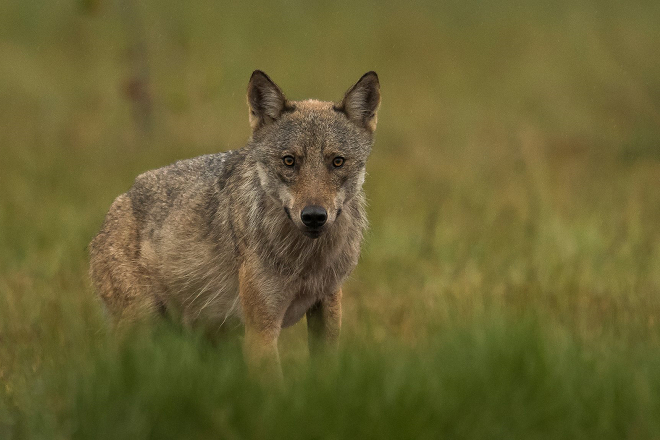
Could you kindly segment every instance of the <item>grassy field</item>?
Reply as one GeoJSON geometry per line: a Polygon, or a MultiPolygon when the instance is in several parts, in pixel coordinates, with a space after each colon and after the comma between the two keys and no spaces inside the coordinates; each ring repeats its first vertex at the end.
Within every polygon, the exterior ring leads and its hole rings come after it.
{"type": "Polygon", "coordinates": [[[0,2],[0,438],[98,439],[429,438],[660,438],[660,25],[660,3],[585,0],[545,2],[498,1],[400,2],[253,2],[90,0],[48,2],[11,0],[0,2]],[[167,322],[120,337],[109,328],[88,282],[86,248],[114,197],[125,191],[140,172],[192,156],[241,147],[249,135],[245,91],[251,71],[265,70],[291,98],[337,99],[368,69],[380,73],[383,100],[366,185],[371,225],[360,262],[345,290],[342,344],[337,362],[308,361],[304,321],[283,333],[280,343],[286,385],[283,393],[252,382],[243,371],[239,336],[214,345],[167,322]]]}

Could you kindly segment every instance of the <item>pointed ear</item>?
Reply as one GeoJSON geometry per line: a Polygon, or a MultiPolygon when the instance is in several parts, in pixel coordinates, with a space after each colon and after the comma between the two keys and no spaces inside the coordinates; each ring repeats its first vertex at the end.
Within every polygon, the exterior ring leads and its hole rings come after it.
{"type": "Polygon", "coordinates": [[[380,102],[380,89],[378,76],[373,70],[364,75],[346,92],[343,100],[335,109],[344,113],[352,121],[361,127],[365,128],[371,132],[375,131],[377,122],[377,112],[380,102]]]}
{"type": "Polygon", "coordinates": [[[250,111],[249,116],[249,120],[253,131],[263,126],[271,123],[280,117],[282,113],[290,107],[285,97],[277,85],[263,72],[259,70],[255,70],[252,74],[248,86],[247,99],[250,111]]]}

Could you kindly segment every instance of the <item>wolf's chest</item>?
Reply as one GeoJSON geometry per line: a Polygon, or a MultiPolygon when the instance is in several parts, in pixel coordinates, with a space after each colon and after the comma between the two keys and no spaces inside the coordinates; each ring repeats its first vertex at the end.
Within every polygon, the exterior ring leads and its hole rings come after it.
{"type": "Polygon", "coordinates": [[[326,295],[332,294],[339,288],[344,277],[347,273],[347,268],[337,266],[331,267],[327,267],[323,270],[313,274],[312,276],[303,276],[291,284],[291,292],[290,301],[284,316],[282,326],[287,327],[293,325],[303,317],[308,309],[326,295]]]}
{"type": "Polygon", "coordinates": [[[298,322],[304,316],[308,309],[312,307],[320,298],[320,295],[310,295],[300,296],[293,299],[287,309],[282,322],[282,327],[288,327],[298,322]]]}

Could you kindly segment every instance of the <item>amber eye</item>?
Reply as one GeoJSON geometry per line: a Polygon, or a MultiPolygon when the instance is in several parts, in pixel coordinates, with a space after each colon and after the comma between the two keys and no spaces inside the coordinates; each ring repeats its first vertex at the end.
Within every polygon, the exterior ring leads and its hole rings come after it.
{"type": "Polygon", "coordinates": [[[334,167],[341,167],[344,163],[344,158],[342,157],[336,157],[333,159],[333,163],[334,167]]]}
{"type": "Polygon", "coordinates": [[[295,162],[295,160],[293,156],[289,155],[283,157],[283,162],[287,167],[291,167],[294,166],[295,162]]]}

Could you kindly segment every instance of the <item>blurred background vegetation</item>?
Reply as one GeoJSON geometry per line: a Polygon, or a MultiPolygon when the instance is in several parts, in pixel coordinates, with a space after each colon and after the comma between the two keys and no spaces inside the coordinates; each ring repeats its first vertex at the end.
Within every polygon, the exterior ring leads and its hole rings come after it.
{"type": "Polygon", "coordinates": [[[660,66],[660,5],[657,1],[561,0],[550,2],[497,1],[265,2],[89,0],[67,1],[0,1],[0,438],[438,438],[567,438],[656,438],[660,437],[660,66]],[[165,325],[122,339],[110,332],[87,280],[86,245],[98,230],[112,199],[129,188],[136,174],[183,158],[242,147],[249,135],[245,89],[252,70],[264,69],[291,99],[337,100],[367,70],[379,72],[383,101],[366,185],[371,226],[359,265],[345,289],[342,349],[336,366],[307,364],[305,322],[285,331],[279,344],[285,365],[285,393],[262,388],[245,377],[235,341],[212,347],[199,336],[165,325]]]}

